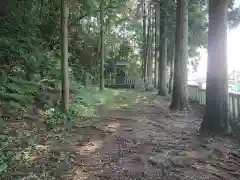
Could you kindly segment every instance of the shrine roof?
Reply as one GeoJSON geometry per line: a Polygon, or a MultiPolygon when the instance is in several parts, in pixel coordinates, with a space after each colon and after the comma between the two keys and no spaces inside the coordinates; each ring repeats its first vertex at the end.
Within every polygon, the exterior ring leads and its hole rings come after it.
{"type": "Polygon", "coordinates": [[[129,61],[125,60],[119,60],[117,61],[116,62],[116,66],[125,66],[129,65],[129,61]]]}

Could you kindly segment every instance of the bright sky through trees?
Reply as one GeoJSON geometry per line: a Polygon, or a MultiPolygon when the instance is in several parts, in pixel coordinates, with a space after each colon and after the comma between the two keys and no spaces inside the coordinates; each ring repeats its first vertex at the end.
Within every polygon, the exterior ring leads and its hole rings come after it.
{"type": "MultiPolygon", "coordinates": [[[[240,32],[240,26],[228,32],[228,42],[227,46],[228,54],[228,70],[230,74],[233,70],[237,70],[240,71],[240,32]]],[[[207,51],[205,50],[204,49],[201,53],[201,60],[197,69],[197,73],[196,73],[198,77],[206,76],[207,66],[207,51]]],[[[240,0],[235,0],[236,6],[239,6],[240,4],[240,0]]]]}
{"type": "MultiPolygon", "coordinates": [[[[234,70],[239,70],[240,72],[240,52],[239,54],[240,48],[240,27],[230,31],[228,34],[228,42],[227,46],[228,54],[228,67],[229,73],[234,70]]],[[[207,65],[207,54],[206,50],[205,50],[201,52],[201,60],[199,63],[199,65],[197,71],[197,75],[200,76],[204,76],[206,75],[207,65]]]]}

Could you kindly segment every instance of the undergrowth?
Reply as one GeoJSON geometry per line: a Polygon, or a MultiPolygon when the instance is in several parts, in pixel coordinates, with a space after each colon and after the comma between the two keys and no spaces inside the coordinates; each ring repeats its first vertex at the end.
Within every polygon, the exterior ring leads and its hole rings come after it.
{"type": "Polygon", "coordinates": [[[95,113],[98,107],[111,104],[119,93],[119,92],[115,90],[105,89],[104,91],[100,92],[98,87],[94,86],[90,86],[86,87],[77,82],[73,82],[70,88],[71,90],[71,97],[69,109],[68,113],[62,113],[60,109],[60,92],[59,88],[60,86],[59,82],[43,83],[30,82],[21,80],[8,79],[8,81],[2,82],[1,85],[0,93],[2,101],[0,105],[1,107],[0,113],[1,117],[0,122],[1,125],[0,130],[0,179],[11,179],[9,175],[20,168],[27,169],[31,166],[31,158],[29,154],[40,145],[37,144],[38,135],[39,131],[47,135],[50,132],[58,137],[57,134],[60,126],[66,134],[70,127],[71,129],[71,124],[80,123],[84,124],[84,122],[90,119],[95,113]],[[42,117],[33,113],[33,107],[41,111],[42,117]],[[25,119],[29,114],[31,114],[30,119],[25,119]],[[31,116],[35,116],[35,119],[31,119],[31,116]],[[48,87],[54,88],[49,91],[48,87]],[[34,123],[33,127],[30,126],[34,123]]]}
{"type": "Polygon", "coordinates": [[[59,107],[52,108],[52,107],[48,108],[47,111],[46,111],[50,118],[46,121],[48,125],[53,125],[58,123],[73,122],[78,122],[78,123],[82,121],[86,118],[88,118],[94,115],[95,115],[96,111],[99,106],[102,106],[113,103],[114,99],[119,93],[118,91],[109,89],[105,89],[105,90],[101,92],[98,87],[91,86],[85,87],[81,85],[76,85],[75,88],[76,92],[72,95],[68,113],[62,113],[59,109],[59,107]]]}

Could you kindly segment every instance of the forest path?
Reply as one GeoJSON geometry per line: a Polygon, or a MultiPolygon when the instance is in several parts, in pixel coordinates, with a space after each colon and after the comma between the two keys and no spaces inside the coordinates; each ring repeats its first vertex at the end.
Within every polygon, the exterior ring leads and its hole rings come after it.
{"type": "Polygon", "coordinates": [[[99,180],[138,180],[142,179],[147,180],[179,180],[183,179],[192,180],[218,180],[229,179],[234,180],[240,179],[240,149],[237,149],[237,144],[235,140],[228,139],[201,137],[197,137],[197,129],[201,121],[201,112],[196,108],[183,116],[169,112],[168,107],[169,101],[165,99],[161,98],[152,101],[153,96],[148,93],[135,93],[121,101],[117,102],[119,106],[124,108],[101,109],[100,112],[102,119],[97,128],[91,130],[90,134],[92,134],[90,141],[86,142],[73,157],[75,164],[73,168],[75,175],[68,178],[76,180],[80,179],[99,180]]]}
{"type": "MultiPolygon", "coordinates": [[[[27,137],[33,145],[31,149],[23,149],[22,155],[25,160],[20,162],[17,167],[14,166],[12,172],[5,175],[4,179],[8,180],[23,179],[34,180],[38,179],[43,180],[112,180],[210,180],[235,180],[240,179],[240,147],[236,140],[229,138],[223,138],[201,137],[197,135],[197,130],[201,122],[202,109],[196,105],[193,106],[191,111],[183,115],[170,112],[168,108],[170,101],[166,98],[156,97],[153,92],[146,92],[124,91],[116,100],[114,104],[99,109],[98,116],[90,118],[85,124],[57,125],[48,130],[42,122],[30,120],[21,122],[17,121],[8,125],[9,134],[18,138],[27,137]]],[[[16,151],[19,139],[13,147],[12,151],[16,151]]],[[[27,140],[22,139],[22,146],[25,146],[27,140]]]]}

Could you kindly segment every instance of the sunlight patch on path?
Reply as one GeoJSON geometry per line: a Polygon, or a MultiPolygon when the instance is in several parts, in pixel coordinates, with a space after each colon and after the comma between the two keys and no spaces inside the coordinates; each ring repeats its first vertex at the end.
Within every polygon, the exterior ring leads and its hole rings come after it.
{"type": "Polygon", "coordinates": [[[104,141],[100,140],[91,139],[90,141],[84,144],[83,145],[83,146],[78,148],[78,152],[82,155],[88,155],[96,151],[96,149],[100,148],[102,146],[103,142],[104,141]]]}
{"type": "Polygon", "coordinates": [[[103,128],[104,131],[112,132],[113,133],[120,127],[120,123],[118,122],[111,122],[109,123],[105,126],[103,128]]]}

